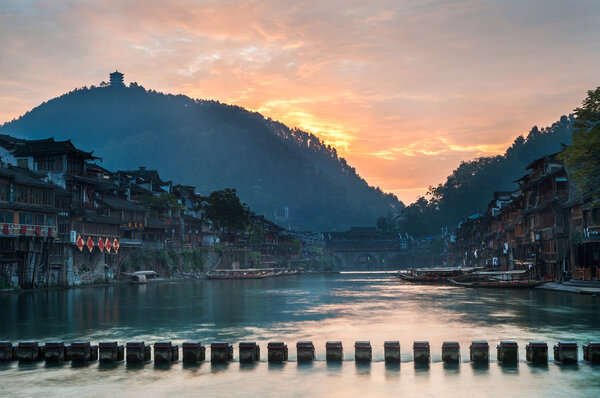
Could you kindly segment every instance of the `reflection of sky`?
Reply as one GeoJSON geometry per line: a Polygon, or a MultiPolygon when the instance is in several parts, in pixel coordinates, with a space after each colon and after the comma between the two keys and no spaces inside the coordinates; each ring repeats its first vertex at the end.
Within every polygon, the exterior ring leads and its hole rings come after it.
{"type": "Polygon", "coordinates": [[[34,396],[41,393],[65,396],[97,396],[100,390],[102,395],[147,397],[171,395],[234,396],[388,396],[392,394],[442,396],[500,396],[560,395],[591,396],[600,391],[595,367],[582,363],[573,368],[550,363],[547,367],[535,367],[524,363],[526,343],[533,340],[547,341],[550,347],[559,339],[577,340],[579,344],[600,336],[600,302],[597,297],[537,290],[482,290],[405,284],[392,277],[367,276],[312,276],[243,281],[206,281],[57,290],[0,295],[0,336],[15,341],[29,339],[44,341],[58,339],[67,341],[116,339],[122,342],[140,339],[150,343],[160,340],[200,340],[207,346],[213,341],[224,340],[233,343],[237,359],[237,342],[256,341],[261,345],[262,363],[246,366],[234,363],[219,367],[204,363],[198,367],[182,368],[181,364],[156,368],[152,364],[138,369],[122,365],[98,368],[97,363],[80,369],[69,366],[47,367],[42,364],[28,366],[0,365],[0,394],[34,396]],[[364,366],[348,362],[334,366],[323,363],[326,340],[342,340],[346,360],[353,360],[355,340],[371,340],[374,363],[364,366]],[[501,340],[515,340],[519,342],[521,362],[517,367],[503,367],[495,363],[495,345],[501,340]],[[475,367],[468,363],[468,346],[472,340],[489,340],[492,363],[486,367],[475,367]],[[291,364],[267,365],[266,342],[279,340],[288,343],[291,364]],[[430,340],[432,363],[429,369],[416,369],[412,363],[412,343],[416,340],[430,340]],[[455,340],[461,343],[462,365],[449,367],[441,365],[441,343],[447,340],[455,340]],[[296,356],[295,343],[301,340],[313,340],[318,361],[310,365],[299,365],[293,362],[296,356]],[[383,344],[384,340],[400,340],[403,363],[396,367],[386,367],[383,362],[383,344]],[[501,389],[490,389],[490,385],[502,385],[501,389]]]}
{"type": "Polygon", "coordinates": [[[516,2],[382,0],[373,4],[355,0],[289,3],[281,0],[242,1],[183,0],[167,2],[154,0],[75,2],[64,0],[35,0],[25,2],[5,1],[0,4],[0,121],[8,121],[42,102],[79,86],[99,84],[115,67],[126,73],[126,81],[136,81],[148,88],[237,104],[314,133],[339,149],[368,181],[410,202],[429,185],[438,183],[463,159],[500,152],[518,135],[526,133],[533,124],[548,125],[578,105],[587,91],[599,85],[596,68],[600,60],[597,17],[600,12],[599,2],[547,0],[516,2]]]}

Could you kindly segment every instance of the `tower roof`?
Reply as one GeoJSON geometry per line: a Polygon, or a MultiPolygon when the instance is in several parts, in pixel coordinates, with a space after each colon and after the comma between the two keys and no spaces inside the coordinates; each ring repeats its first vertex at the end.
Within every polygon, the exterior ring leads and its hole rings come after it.
{"type": "Polygon", "coordinates": [[[118,72],[118,70],[113,71],[115,72],[110,73],[110,85],[113,86],[123,86],[124,84],[123,79],[125,74],[118,72]]]}

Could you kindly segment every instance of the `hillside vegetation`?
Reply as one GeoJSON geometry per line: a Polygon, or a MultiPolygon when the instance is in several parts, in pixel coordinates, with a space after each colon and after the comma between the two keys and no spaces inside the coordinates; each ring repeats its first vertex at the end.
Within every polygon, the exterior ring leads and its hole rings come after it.
{"type": "Polygon", "coordinates": [[[23,138],[36,139],[51,137],[70,140],[83,150],[94,150],[94,154],[103,158],[103,166],[113,170],[146,167],[159,170],[161,178],[184,184],[196,186],[199,192],[206,194],[218,189],[235,188],[241,199],[257,213],[296,229],[327,230],[343,230],[352,225],[372,225],[379,214],[398,211],[403,205],[395,196],[368,185],[344,159],[338,156],[335,149],[326,145],[314,135],[287,126],[239,107],[206,100],[195,100],[183,95],[171,95],[148,90],[132,82],[129,87],[106,86],[77,89],[40,105],[19,118],[0,126],[0,132],[23,138]],[[286,207],[289,218],[283,219],[286,207]]]}
{"type": "Polygon", "coordinates": [[[503,155],[479,158],[463,162],[447,178],[446,182],[437,186],[431,186],[426,197],[420,197],[416,202],[405,208],[401,229],[420,237],[440,234],[443,227],[452,232],[462,218],[478,212],[484,212],[488,204],[493,198],[493,191],[509,191],[517,188],[516,180],[526,174],[525,167],[535,159],[561,151],[565,145],[571,145],[574,119],[573,115],[560,117],[560,120],[548,127],[540,129],[535,125],[526,136],[519,136],[503,155]]]}

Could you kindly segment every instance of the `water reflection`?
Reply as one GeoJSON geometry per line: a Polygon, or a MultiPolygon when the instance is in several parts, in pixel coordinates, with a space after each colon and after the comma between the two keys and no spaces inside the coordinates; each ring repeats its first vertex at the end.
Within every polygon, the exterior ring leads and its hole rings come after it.
{"type": "Polygon", "coordinates": [[[508,364],[501,363],[497,364],[499,365],[501,369],[504,374],[514,375],[518,375],[519,373],[519,365],[517,364],[508,364]]]}
{"type": "Polygon", "coordinates": [[[522,396],[529,388],[546,395],[595,396],[600,390],[599,367],[583,363],[573,366],[551,363],[547,365],[519,364],[511,367],[493,362],[489,364],[471,364],[463,348],[463,362],[459,364],[440,363],[442,341],[457,340],[465,348],[474,340],[488,340],[493,347],[500,340],[518,341],[520,358],[525,358],[525,344],[530,341],[547,341],[550,348],[558,339],[575,340],[579,344],[600,338],[600,298],[537,290],[484,290],[401,284],[396,278],[377,276],[323,276],[322,275],[243,281],[213,281],[96,287],[0,295],[0,340],[63,340],[67,342],[82,340],[146,341],[171,340],[177,343],[196,339],[207,345],[215,341],[227,341],[236,345],[241,341],[255,341],[264,349],[269,341],[285,341],[290,348],[290,361],[296,360],[295,341],[309,340],[315,343],[317,362],[270,364],[265,360],[252,364],[169,364],[165,366],[114,364],[93,364],[82,367],[60,366],[0,364],[0,395],[58,395],[57,390],[44,391],[40,386],[57,386],[65,396],[86,395],[138,396],[191,395],[201,389],[204,396],[217,396],[225,391],[232,397],[255,395],[278,396],[330,396],[334,392],[341,396],[423,395],[421,391],[428,391],[429,395],[466,396],[475,391],[485,391],[490,382],[506,385],[501,392],[505,396],[522,396]],[[325,342],[339,339],[345,347],[352,347],[357,340],[370,340],[373,347],[373,363],[354,364],[352,352],[347,352],[345,363],[325,362],[325,342]],[[430,340],[432,364],[424,367],[412,364],[412,341],[430,340]],[[404,347],[401,364],[383,363],[383,342],[398,339],[404,347]]]}
{"type": "Polygon", "coordinates": [[[489,371],[489,363],[485,362],[480,362],[474,363],[476,362],[471,362],[470,364],[474,374],[487,374],[489,371]]]}
{"type": "Polygon", "coordinates": [[[369,376],[371,371],[371,363],[366,362],[368,363],[355,362],[356,374],[356,375],[363,376],[369,376]]]}
{"type": "Polygon", "coordinates": [[[446,375],[456,375],[460,373],[460,363],[443,363],[443,367],[446,375]]]}

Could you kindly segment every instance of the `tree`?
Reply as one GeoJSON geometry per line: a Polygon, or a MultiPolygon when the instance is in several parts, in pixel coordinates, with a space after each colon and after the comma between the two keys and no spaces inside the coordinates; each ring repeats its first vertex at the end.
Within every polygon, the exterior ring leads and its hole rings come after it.
{"type": "Polygon", "coordinates": [[[377,220],[377,229],[380,231],[384,232],[389,230],[389,228],[388,219],[384,216],[380,216],[377,220]]]}
{"type": "Polygon", "coordinates": [[[156,196],[149,194],[140,196],[141,205],[148,210],[151,216],[162,217],[168,217],[170,218],[178,215],[179,211],[183,209],[183,205],[178,202],[178,198],[174,194],[168,193],[163,193],[156,196]]]}
{"type": "Polygon", "coordinates": [[[234,233],[245,229],[249,225],[250,212],[248,207],[245,203],[241,203],[236,193],[236,189],[226,189],[212,192],[207,199],[203,207],[206,216],[212,223],[214,227],[222,232],[234,233]]]}
{"type": "Polygon", "coordinates": [[[574,124],[573,143],[560,154],[559,158],[564,161],[567,170],[575,182],[580,192],[598,191],[600,184],[600,86],[594,90],[590,90],[586,99],[582,103],[582,107],[575,108],[575,115],[576,119],[574,124]]]}

